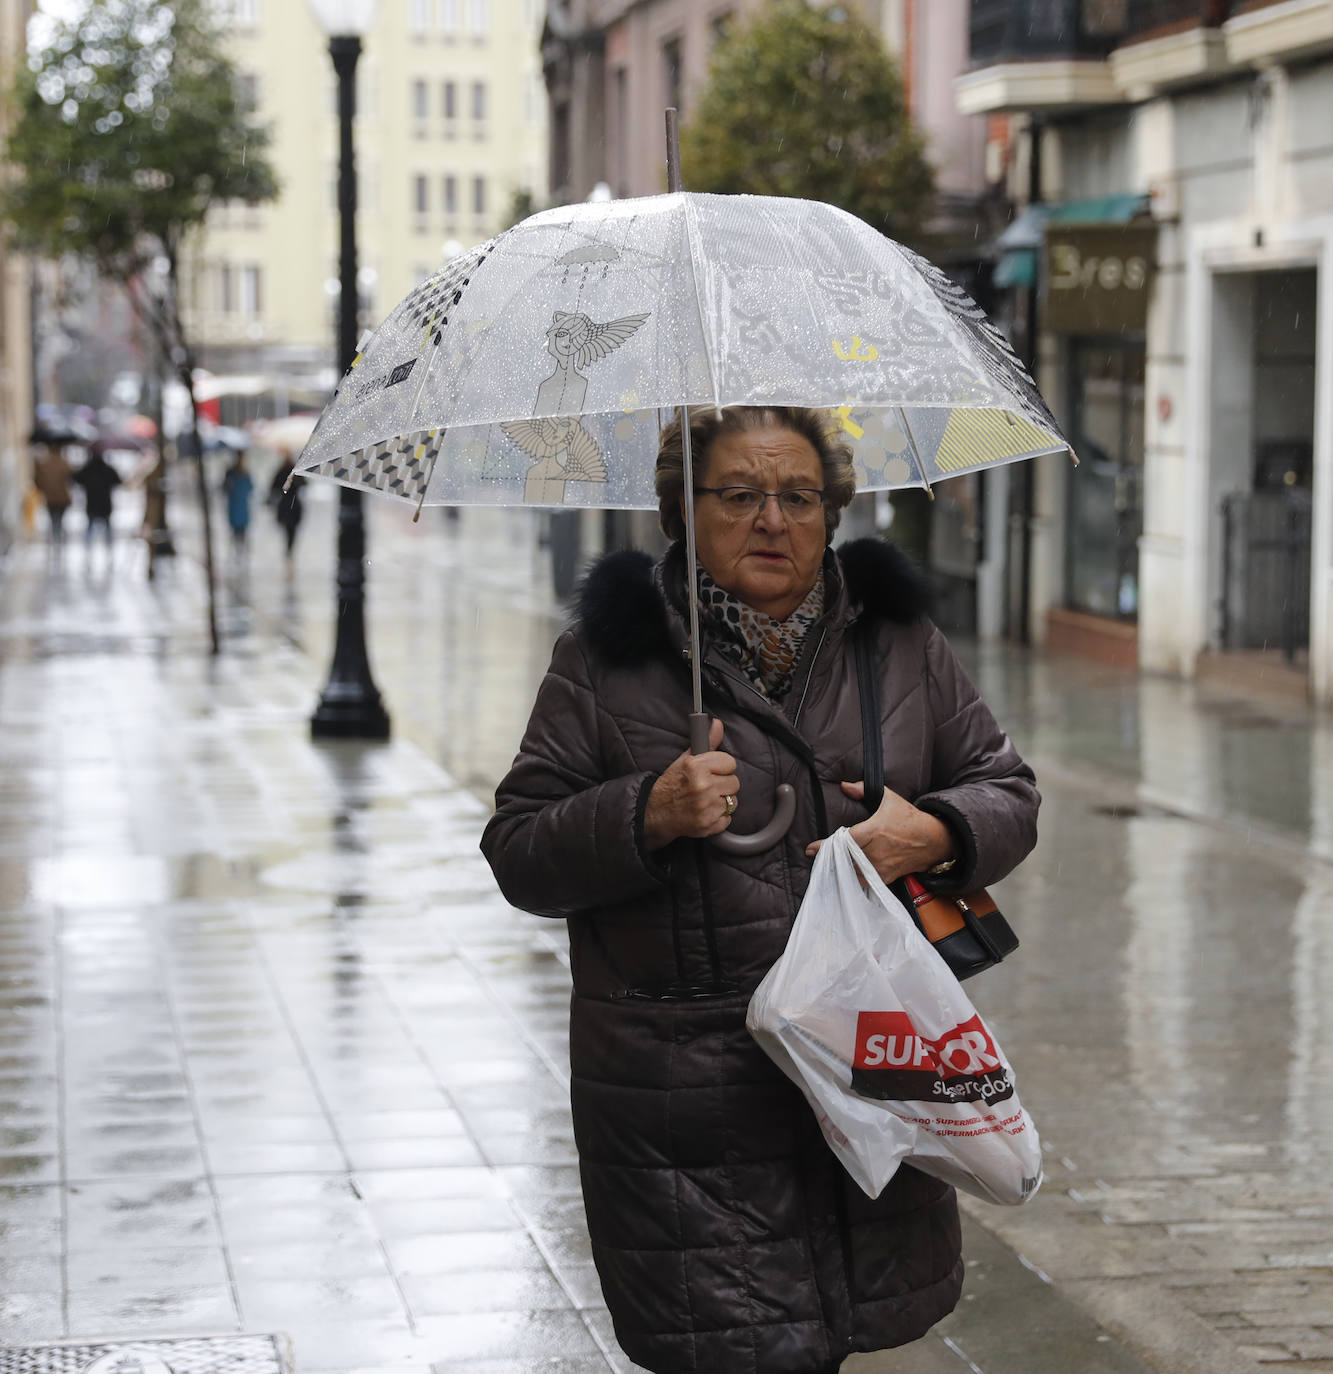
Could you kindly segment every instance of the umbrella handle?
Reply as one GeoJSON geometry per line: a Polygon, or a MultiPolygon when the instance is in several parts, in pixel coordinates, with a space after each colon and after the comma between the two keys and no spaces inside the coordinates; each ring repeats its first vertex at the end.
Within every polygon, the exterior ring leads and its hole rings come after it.
{"type": "MultiPolygon", "coordinates": [[[[763,852],[773,847],[785,836],[795,818],[796,804],[796,790],[789,784],[783,783],[777,787],[777,803],[774,814],[767,824],[758,831],[748,835],[735,834],[728,830],[711,837],[710,842],[724,852],[737,855],[750,855],[763,852]]],[[[690,750],[695,754],[708,752],[708,741],[711,719],[707,712],[689,714],[690,750]]]]}

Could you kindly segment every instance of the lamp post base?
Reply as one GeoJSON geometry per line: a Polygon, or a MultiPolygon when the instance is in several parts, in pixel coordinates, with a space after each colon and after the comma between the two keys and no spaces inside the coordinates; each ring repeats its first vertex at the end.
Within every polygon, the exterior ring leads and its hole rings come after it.
{"type": "Polygon", "coordinates": [[[366,640],[364,578],[365,533],[361,492],[344,487],[339,494],[336,635],[331,669],[319,703],[311,718],[311,737],[383,741],[389,737],[390,723],[371,673],[366,640]]]}
{"type": "Polygon", "coordinates": [[[341,682],[331,681],[326,687],[319,704],[310,719],[311,737],[317,739],[356,739],[385,742],[390,736],[390,721],[374,686],[353,681],[341,682]]]}

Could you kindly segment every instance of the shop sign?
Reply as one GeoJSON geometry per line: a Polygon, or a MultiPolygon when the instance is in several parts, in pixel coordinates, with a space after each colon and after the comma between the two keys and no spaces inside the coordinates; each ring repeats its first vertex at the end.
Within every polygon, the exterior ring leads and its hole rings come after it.
{"type": "Polygon", "coordinates": [[[1046,231],[1046,291],[1043,327],[1058,333],[1109,334],[1143,333],[1146,327],[1147,301],[1152,278],[1156,243],[1155,227],[1069,226],[1048,225],[1046,231]]]}

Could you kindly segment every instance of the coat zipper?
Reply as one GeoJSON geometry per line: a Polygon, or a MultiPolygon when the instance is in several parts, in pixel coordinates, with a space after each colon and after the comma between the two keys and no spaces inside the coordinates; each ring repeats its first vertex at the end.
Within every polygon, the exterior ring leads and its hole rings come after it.
{"type": "Polygon", "coordinates": [[[792,719],[793,728],[797,725],[806,700],[816,664],[827,635],[827,626],[821,632],[820,637],[811,656],[809,668],[807,672],[800,700],[792,719]]]}

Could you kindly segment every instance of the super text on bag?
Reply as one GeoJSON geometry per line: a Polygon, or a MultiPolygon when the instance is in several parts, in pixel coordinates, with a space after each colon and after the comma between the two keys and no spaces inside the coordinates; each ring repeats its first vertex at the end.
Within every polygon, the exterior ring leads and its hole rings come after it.
{"type": "Polygon", "coordinates": [[[980,1016],[976,1015],[935,1039],[922,1036],[905,1011],[865,1012],[858,1015],[852,1078],[852,1088],[862,1095],[883,1100],[918,1101],[1000,1101],[1013,1095],[1013,1080],[980,1016]]]}

